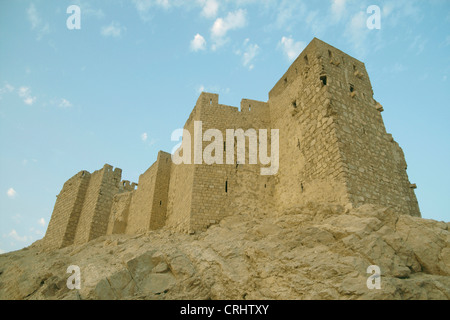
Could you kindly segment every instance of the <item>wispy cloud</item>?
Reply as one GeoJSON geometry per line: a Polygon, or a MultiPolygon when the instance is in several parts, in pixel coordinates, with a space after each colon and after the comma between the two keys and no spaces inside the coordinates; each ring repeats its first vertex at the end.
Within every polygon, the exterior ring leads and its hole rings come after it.
{"type": "Polygon", "coordinates": [[[61,108],[68,108],[72,107],[72,103],[69,101],[63,98],[61,99],[60,100],[58,106],[61,108]]]}
{"type": "Polygon", "coordinates": [[[6,193],[9,198],[12,199],[13,199],[17,197],[17,193],[13,188],[9,188],[6,193]]]}
{"type": "Polygon", "coordinates": [[[298,57],[298,56],[303,50],[306,46],[306,43],[302,41],[297,41],[297,42],[291,37],[285,37],[283,36],[279,44],[288,60],[292,61],[298,57]]]}
{"type": "Polygon", "coordinates": [[[205,92],[205,86],[204,85],[200,85],[197,90],[198,95],[199,94],[203,92],[205,92]]]}
{"type": "Polygon", "coordinates": [[[113,21],[112,23],[106,26],[103,26],[101,29],[101,35],[105,37],[111,37],[118,38],[122,36],[122,33],[126,31],[126,27],[120,25],[120,23],[113,21]]]}
{"type": "Polygon", "coordinates": [[[178,7],[190,4],[189,2],[184,0],[133,0],[133,3],[141,19],[145,22],[151,20],[152,16],[153,16],[151,10],[153,7],[160,8],[167,10],[173,7],[178,7]]]}
{"type": "Polygon", "coordinates": [[[203,7],[201,14],[203,16],[207,18],[215,18],[217,15],[219,7],[219,2],[216,0],[199,0],[200,3],[203,7]]]}
{"type": "Polygon", "coordinates": [[[141,133],[141,139],[144,143],[145,142],[148,140],[148,134],[147,133],[143,133],[142,135],[141,133]]]}
{"type": "Polygon", "coordinates": [[[201,85],[196,88],[197,93],[199,94],[202,92],[206,92],[222,94],[226,94],[230,93],[230,88],[222,88],[221,86],[215,85],[207,86],[201,85]]]}
{"type": "Polygon", "coordinates": [[[45,227],[46,223],[44,218],[42,218],[38,220],[38,224],[42,226],[43,227],[45,227]]]}
{"type": "Polygon", "coordinates": [[[346,6],[347,0],[332,0],[331,9],[332,14],[335,21],[340,21],[343,17],[347,10],[346,11],[346,6]]]}
{"type": "Polygon", "coordinates": [[[242,9],[237,9],[239,10],[233,12],[229,12],[225,18],[220,18],[216,19],[211,29],[211,36],[214,42],[212,49],[214,50],[226,43],[227,39],[226,38],[228,31],[233,30],[239,29],[245,27],[247,23],[246,16],[246,11],[242,9]]]}
{"type": "Polygon", "coordinates": [[[370,31],[367,27],[367,15],[365,12],[361,11],[353,15],[347,24],[346,29],[346,34],[350,43],[352,44],[355,49],[360,55],[364,55],[367,51],[368,46],[367,43],[367,37],[370,31]]]}
{"type": "Polygon", "coordinates": [[[422,53],[426,47],[428,40],[423,38],[422,35],[417,35],[412,42],[409,47],[409,50],[414,51],[416,55],[418,55],[422,53]]]}
{"type": "Polygon", "coordinates": [[[16,241],[23,242],[29,241],[27,236],[20,236],[14,228],[7,236],[11,238],[16,241]]]}
{"type": "Polygon", "coordinates": [[[41,40],[46,34],[50,33],[50,27],[48,23],[46,22],[44,23],[34,4],[32,2],[29,7],[27,9],[27,17],[29,22],[30,22],[32,30],[37,32],[37,40],[41,40]]]}
{"type": "Polygon", "coordinates": [[[93,17],[98,19],[102,19],[106,16],[102,9],[96,8],[92,6],[91,2],[86,1],[82,0],[72,0],[74,4],[78,5],[80,8],[82,12],[83,17],[93,17]]]}
{"type": "Polygon", "coordinates": [[[34,98],[31,94],[31,91],[29,87],[28,87],[23,86],[18,89],[18,93],[19,97],[23,99],[23,102],[27,105],[33,105],[37,99],[34,95],[34,98]]]}
{"type": "Polygon", "coordinates": [[[243,66],[249,68],[247,69],[252,70],[254,67],[253,61],[258,54],[260,50],[260,47],[256,44],[254,44],[250,43],[250,39],[248,38],[244,41],[243,46],[243,51],[239,50],[235,52],[238,55],[242,56],[242,62],[243,66]]]}
{"type": "Polygon", "coordinates": [[[200,50],[205,50],[206,48],[206,41],[204,37],[199,34],[196,34],[190,44],[190,46],[191,50],[196,52],[200,50]]]}
{"type": "Polygon", "coordinates": [[[0,89],[0,100],[1,100],[3,95],[6,93],[11,93],[13,92],[15,88],[8,83],[4,83],[6,84],[1,88],[0,89]]]}

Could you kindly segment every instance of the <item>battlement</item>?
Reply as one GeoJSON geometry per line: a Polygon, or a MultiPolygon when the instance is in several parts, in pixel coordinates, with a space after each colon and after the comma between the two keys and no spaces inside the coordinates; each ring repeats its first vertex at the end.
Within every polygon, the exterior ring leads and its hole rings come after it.
{"type": "Polygon", "coordinates": [[[138,184],[133,182],[132,184],[129,180],[124,180],[120,182],[119,187],[119,191],[124,192],[128,192],[136,190],[136,189],[138,186],[138,184]]]}
{"type": "Polygon", "coordinates": [[[338,68],[340,77],[338,77],[341,82],[345,79],[346,84],[341,86],[350,89],[351,85],[355,91],[359,88],[369,89],[372,97],[373,95],[371,84],[364,63],[352,57],[338,49],[316,38],[314,38],[310,43],[292,64],[272,89],[269,93],[269,100],[277,95],[282,94],[285,89],[299,79],[324,86],[334,85],[338,83],[329,72],[331,68],[338,68]]]}
{"type": "MultiPolygon", "coordinates": [[[[58,196],[44,242],[50,249],[87,242],[105,234],[138,234],[166,227],[176,231],[193,232],[204,230],[227,216],[238,213],[261,214],[274,214],[313,201],[356,207],[365,204],[375,204],[394,208],[405,215],[421,216],[414,190],[417,186],[410,182],[406,170],[407,166],[402,149],[386,131],[381,114],[384,109],[373,97],[372,86],[364,63],[318,39],[313,39],[270,91],[267,103],[243,98],[239,108],[220,104],[218,94],[202,92],[184,127],[194,138],[194,121],[202,121],[201,137],[207,129],[217,129],[226,137],[226,129],[279,129],[279,170],[275,176],[261,176],[259,164],[174,164],[169,153],[159,152],[157,159],[139,178],[139,184],[121,180],[122,170],[108,165],[93,173],[82,171],[67,181],[58,196]]],[[[209,144],[203,140],[202,152],[209,144]]],[[[195,155],[192,144],[191,156],[195,155]]]]}

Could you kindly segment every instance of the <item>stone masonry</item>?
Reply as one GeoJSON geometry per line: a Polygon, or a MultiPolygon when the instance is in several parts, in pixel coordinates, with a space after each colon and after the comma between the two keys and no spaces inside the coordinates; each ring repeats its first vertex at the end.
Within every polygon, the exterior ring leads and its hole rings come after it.
{"type": "MultiPolygon", "coordinates": [[[[165,227],[177,231],[190,233],[203,230],[236,212],[246,212],[254,214],[269,214],[312,201],[327,202],[356,207],[368,203],[392,207],[402,214],[421,216],[414,190],[415,185],[410,183],[406,172],[407,166],[402,149],[386,131],[381,114],[383,107],[373,97],[372,87],[364,64],[318,39],[314,39],[294,62],[270,92],[268,102],[243,99],[239,108],[221,105],[217,94],[202,92],[184,127],[194,140],[195,122],[202,121],[202,134],[209,129],[220,129],[225,140],[227,129],[269,129],[279,129],[279,170],[275,176],[260,175],[261,164],[249,164],[249,148],[246,142],[246,162],[233,164],[174,164],[170,154],[160,151],[156,162],[139,178],[139,185],[121,180],[121,171],[108,165],[92,174],[82,171],[67,181],[57,199],[44,242],[49,249],[84,243],[106,234],[138,234],[165,227]]],[[[194,147],[192,143],[191,156],[194,163],[194,147]]],[[[203,151],[211,143],[203,142],[203,151]]],[[[239,141],[235,146],[235,154],[239,141]]]]}

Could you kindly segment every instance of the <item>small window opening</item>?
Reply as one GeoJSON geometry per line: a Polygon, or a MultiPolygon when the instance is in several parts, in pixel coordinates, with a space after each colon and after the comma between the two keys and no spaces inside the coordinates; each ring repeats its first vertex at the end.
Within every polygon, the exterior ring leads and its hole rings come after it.
{"type": "Polygon", "coordinates": [[[300,151],[301,145],[300,140],[298,138],[298,141],[297,146],[300,151]]]}
{"type": "Polygon", "coordinates": [[[226,181],[225,186],[225,192],[228,193],[228,181],[226,181]]]}
{"type": "Polygon", "coordinates": [[[224,152],[226,152],[226,142],[224,142],[223,145],[224,149],[223,147],[224,152]]]}
{"type": "Polygon", "coordinates": [[[321,75],[320,80],[325,87],[327,84],[327,76],[322,76],[321,75]]]}
{"type": "Polygon", "coordinates": [[[304,58],[306,65],[310,65],[309,64],[308,56],[306,54],[304,58]]]}
{"type": "Polygon", "coordinates": [[[264,188],[267,188],[267,185],[265,183],[264,188]]]}
{"type": "Polygon", "coordinates": [[[353,85],[351,83],[350,85],[350,91],[352,94],[355,90],[353,85]]]}
{"type": "Polygon", "coordinates": [[[160,201],[160,206],[162,206],[162,201],[160,201]]]}
{"type": "Polygon", "coordinates": [[[212,99],[210,99],[210,105],[212,105],[212,99]]]}
{"type": "Polygon", "coordinates": [[[328,49],[329,58],[332,58],[332,52],[329,50],[328,49]]]}
{"type": "Polygon", "coordinates": [[[292,107],[295,108],[297,108],[297,102],[295,99],[292,103],[292,107]]]}
{"type": "Polygon", "coordinates": [[[251,111],[251,105],[250,105],[248,110],[251,111]]]}
{"type": "Polygon", "coordinates": [[[303,194],[304,188],[303,183],[301,183],[301,191],[303,194]]]}
{"type": "Polygon", "coordinates": [[[284,83],[287,84],[288,80],[287,78],[284,78],[284,83]]]}
{"type": "Polygon", "coordinates": [[[353,71],[356,71],[357,70],[355,65],[353,65],[353,71]]]}

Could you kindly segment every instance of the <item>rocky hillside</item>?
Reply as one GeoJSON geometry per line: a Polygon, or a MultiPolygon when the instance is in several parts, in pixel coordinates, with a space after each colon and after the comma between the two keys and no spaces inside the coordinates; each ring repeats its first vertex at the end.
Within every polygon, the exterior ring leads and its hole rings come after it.
{"type": "Polygon", "coordinates": [[[47,253],[38,242],[25,249],[0,256],[0,299],[450,299],[450,223],[446,223],[399,215],[390,210],[367,205],[357,209],[346,209],[339,206],[311,203],[306,206],[293,208],[277,216],[242,214],[229,217],[206,232],[194,235],[178,234],[165,229],[138,236],[115,236],[103,237],[82,246],[74,246],[47,253]],[[65,284],[70,276],[66,271],[69,265],[78,265],[81,271],[81,290],[69,290],[65,284]],[[367,288],[367,267],[377,265],[381,270],[381,290],[367,288]]]}

